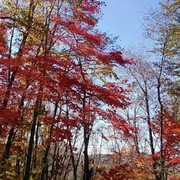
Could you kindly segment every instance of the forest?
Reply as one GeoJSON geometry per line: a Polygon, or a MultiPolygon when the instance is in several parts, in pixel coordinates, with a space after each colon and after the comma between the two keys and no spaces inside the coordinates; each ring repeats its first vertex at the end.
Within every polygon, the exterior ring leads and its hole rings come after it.
{"type": "Polygon", "coordinates": [[[160,3],[158,10],[151,10],[145,20],[145,29],[146,37],[152,40],[154,44],[153,48],[147,51],[135,52],[131,50],[121,48],[117,45],[116,38],[100,31],[97,25],[102,15],[101,9],[106,3],[99,0],[0,0],[0,7],[0,179],[5,180],[145,180],[180,180],[180,172],[180,72],[179,46],[180,42],[180,0],[165,0],[160,3]],[[149,59],[150,53],[153,58],[149,59]]]}

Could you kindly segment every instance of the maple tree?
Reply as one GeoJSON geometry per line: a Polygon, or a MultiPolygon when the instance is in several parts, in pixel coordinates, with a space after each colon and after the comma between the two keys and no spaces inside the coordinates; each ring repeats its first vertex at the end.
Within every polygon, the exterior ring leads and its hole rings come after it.
{"type": "MultiPolygon", "coordinates": [[[[174,165],[174,167],[175,169],[177,164],[178,166],[180,160],[178,154],[179,156],[179,152],[178,141],[180,137],[179,136],[179,128],[180,130],[179,122],[178,120],[173,118],[171,114],[166,110],[165,109],[163,113],[164,115],[164,124],[165,130],[163,136],[164,134],[164,150],[165,162],[166,166],[169,166],[174,165]]],[[[158,135],[159,131],[158,128],[159,130],[158,122],[159,116],[157,116],[156,120],[155,118],[153,123],[154,129],[154,130],[158,135]]],[[[158,152],[155,156],[159,156],[158,152]]]]}
{"type": "Polygon", "coordinates": [[[94,123],[97,117],[107,120],[122,131],[128,133],[128,129],[125,121],[117,118],[110,108],[122,108],[127,106],[129,101],[126,95],[126,91],[120,85],[108,82],[104,72],[107,71],[110,77],[116,74],[112,68],[116,66],[122,66],[127,63],[132,63],[128,60],[124,60],[120,51],[113,51],[106,49],[110,42],[108,37],[93,28],[98,21],[98,15],[100,12],[100,7],[103,3],[99,1],[67,1],[55,0],[51,1],[27,0],[23,1],[15,0],[10,1],[3,1],[0,11],[1,27],[0,31],[4,33],[0,41],[1,49],[1,106],[0,113],[2,146],[4,150],[1,159],[1,169],[0,173],[3,178],[22,178],[27,180],[31,178],[46,179],[68,175],[69,168],[69,164],[72,164],[73,170],[73,178],[77,180],[77,169],[80,159],[75,157],[76,140],[77,133],[82,132],[83,138],[83,152],[84,156],[82,172],[83,171],[83,180],[91,179],[92,175],[90,167],[88,148],[90,137],[94,123]],[[108,105],[106,109],[100,107],[104,104],[108,105]],[[62,158],[60,164],[57,164],[60,157],[64,157],[62,158]],[[64,149],[64,154],[59,154],[62,149],[64,149]],[[67,151],[71,154],[69,158],[67,155],[67,151]],[[99,80],[99,84],[95,83],[99,80]]]}

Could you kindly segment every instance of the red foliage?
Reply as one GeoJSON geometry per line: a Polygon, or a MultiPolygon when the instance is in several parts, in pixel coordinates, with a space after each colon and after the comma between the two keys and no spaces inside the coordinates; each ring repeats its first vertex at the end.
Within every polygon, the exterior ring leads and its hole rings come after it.
{"type": "MultiPolygon", "coordinates": [[[[37,8],[42,1],[38,1],[33,10],[28,9],[31,17],[22,17],[25,22],[20,22],[20,20],[11,25],[15,30],[18,35],[18,39],[14,38],[12,45],[17,52],[13,52],[9,55],[9,59],[3,55],[7,50],[7,44],[6,29],[4,25],[0,26],[0,34],[4,34],[0,38],[0,60],[1,64],[0,68],[0,99],[1,103],[0,110],[0,122],[6,131],[15,127],[17,128],[17,135],[29,139],[29,152],[27,146],[22,149],[28,157],[32,156],[32,150],[35,144],[45,146],[44,143],[50,144],[54,142],[66,142],[74,137],[73,130],[78,130],[82,127],[86,132],[84,133],[89,135],[95,120],[100,116],[109,121],[113,126],[124,134],[128,138],[134,130],[118,113],[109,109],[114,108],[124,108],[129,105],[129,100],[127,97],[127,91],[117,84],[113,83],[106,83],[97,85],[98,77],[95,73],[91,75],[90,71],[98,71],[101,67],[109,69],[113,71],[114,65],[124,65],[131,62],[122,58],[122,53],[118,51],[108,51],[109,39],[106,35],[99,32],[93,29],[97,22],[96,15],[100,11],[101,1],[83,0],[81,1],[62,1],[62,8],[56,7],[56,3],[50,8],[46,3],[43,3],[43,16],[37,20],[37,14],[42,12],[37,8]],[[107,108],[100,108],[104,104],[107,108]],[[43,137],[38,137],[40,133],[43,137]],[[49,8],[53,11],[49,12],[49,8]],[[44,13],[45,9],[48,12],[44,13]]],[[[124,177],[129,171],[127,167],[122,171],[121,166],[115,166],[107,172],[103,171],[105,176],[120,177],[124,177]]],[[[16,139],[16,135],[13,130],[13,137],[10,137],[12,142],[16,139]]],[[[31,4],[26,7],[26,3],[22,6],[27,9],[31,8],[31,4]]],[[[23,16],[23,12],[19,12],[17,8],[17,14],[23,16]]],[[[21,7],[21,1],[18,1],[17,7],[21,7]]],[[[83,138],[89,141],[89,137],[83,138]]]]}
{"type": "Polygon", "coordinates": [[[180,177],[171,177],[169,178],[167,179],[169,180],[180,180],[180,177]]]}
{"type": "Polygon", "coordinates": [[[133,169],[131,169],[131,167],[127,164],[123,164],[125,165],[116,165],[110,168],[101,167],[96,169],[96,170],[99,175],[98,179],[101,180],[107,179],[108,180],[127,180],[133,178],[134,178],[133,175],[133,169]]]}
{"type": "Polygon", "coordinates": [[[114,52],[110,52],[109,55],[111,59],[115,62],[116,62],[121,65],[124,65],[128,63],[132,63],[132,61],[128,60],[124,60],[122,56],[122,53],[120,51],[116,51],[114,52]]]}
{"type": "Polygon", "coordinates": [[[6,27],[2,25],[0,25],[0,35],[1,33],[0,42],[0,55],[4,55],[2,54],[5,53],[7,50],[7,32],[6,34],[7,30],[6,27]]]}
{"type": "MultiPolygon", "coordinates": [[[[180,121],[177,121],[179,120],[173,118],[170,113],[166,110],[164,110],[163,113],[163,133],[164,145],[163,153],[165,157],[166,164],[171,165],[176,165],[180,163],[180,158],[179,156],[180,152],[179,148],[180,130],[180,121]]],[[[158,133],[159,131],[159,115],[154,121],[152,128],[153,128],[154,132],[158,133]]],[[[161,155],[160,154],[159,152],[155,154],[153,158],[157,158],[161,155]]]]}

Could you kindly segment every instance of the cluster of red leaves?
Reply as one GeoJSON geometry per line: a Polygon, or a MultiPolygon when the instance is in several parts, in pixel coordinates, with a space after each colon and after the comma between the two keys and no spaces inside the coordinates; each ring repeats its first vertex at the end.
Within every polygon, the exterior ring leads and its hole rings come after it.
{"type": "Polygon", "coordinates": [[[168,180],[179,180],[180,178],[178,177],[172,177],[168,178],[168,180]]]}
{"type": "Polygon", "coordinates": [[[1,36],[0,41],[0,55],[1,55],[5,52],[7,51],[7,46],[6,37],[7,39],[6,34],[7,30],[6,27],[1,25],[0,28],[0,32],[1,36]]]}
{"type": "MultiPolygon", "coordinates": [[[[176,119],[174,119],[170,113],[166,110],[164,110],[163,113],[163,133],[164,145],[163,153],[165,157],[166,164],[169,165],[175,165],[180,164],[180,158],[179,156],[180,152],[179,148],[180,130],[180,121],[176,119]]],[[[154,120],[152,127],[153,131],[158,134],[160,131],[160,127],[159,123],[160,115],[154,120]]],[[[158,152],[155,154],[154,154],[153,158],[158,158],[160,157],[160,153],[158,152]]]]}
{"type": "Polygon", "coordinates": [[[17,124],[21,122],[19,122],[19,117],[18,112],[12,109],[0,109],[0,124],[13,125],[11,124],[15,125],[19,125],[17,124]]]}
{"type": "MultiPolygon", "coordinates": [[[[120,65],[135,63],[131,60],[125,60],[122,56],[121,52],[119,51],[106,52],[102,52],[102,48],[100,47],[103,47],[107,45],[109,41],[105,34],[93,33],[89,31],[89,27],[86,27],[80,24],[82,23],[76,20],[78,19],[71,19],[59,16],[58,16],[54,18],[54,22],[60,26],[67,32],[62,35],[57,33],[54,37],[62,42],[67,46],[68,45],[71,49],[77,53],[82,55],[85,59],[90,60],[91,58],[89,57],[93,57],[97,64],[103,63],[107,64],[116,63],[120,65]],[[76,34],[76,38],[82,39],[77,44],[76,39],[74,39],[73,35],[69,35],[72,34],[76,34]]],[[[80,11],[78,10],[74,10],[78,12],[80,11]]]]}
{"type": "Polygon", "coordinates": [[[98,174],[98,179],[101,180],[107,179],[108,180],[121,180],[119,179],[124,180],[132,179],[134,178],[133,173],[133,169],[127,164],[123,164],[125,165],[114,165],[114,166],[110,168],[102,167],[97,168],[96,170],[98,174]]]}

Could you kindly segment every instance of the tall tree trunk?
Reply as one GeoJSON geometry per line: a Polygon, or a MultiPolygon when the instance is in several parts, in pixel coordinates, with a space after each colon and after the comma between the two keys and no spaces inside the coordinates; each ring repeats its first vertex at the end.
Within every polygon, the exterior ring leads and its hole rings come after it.
{"type": "Polygon", "coordinates": [[[14,130],[14,128],[11,128],[9,134],[8,139],[6,144],[4,153],[3,154],[2,163],[0,164],[5,165],[6,163],[6,161],[9,157],[11,145],[13,141],[15,133],[14,130]]]}
{"type": "Polygon", "coordinates": [[[84,171],[83,180],[91,180],[92,175],[91,171],[89,167],[89,160],[88,149],[89,139],[89,135],[87,133],[87,129],[88,128],[84,127],[84,171]]]}
{"type": "Polygon", "coordinates": [[[73,152],[73,148],[72,143],[70,138],[69,141],[69,145],[70,149],[71,159],[73,170],[73,179],[76,180],[77,180],[77,165],[75,161],[74,153],[73,152]]]}
{"type": "MultiPolygon", "coordinates": [[[[48,144],[46,148],[43,160],[43,167],[41,175],[41,180],[47,179],[49,177],[44,178],[45,174],[45,173],[48,169],[48,156],[50,149],[50,144],[48,144]]],[[[58,107],[58,102],[56,102],[54,112],[53,118],[55,118],[57,113],[58,107]]],[[[50,131],[49,138],[53,137],[52,136],[53,125],[50,126],[50,131]]]]}
{"type": "Polygon", "coordinates": [[[163,134],[164,128],[163,130],[164,122],[163,109],[163,105],[161,95],[161,78],[163,71],[164,63],[166,55],[166,51],[168,39],[169,32],[167,32],[167,35],[163,44],[162,54],[160,68],[159,76],[157,78],[157,86],[158,100],[160,108],[160,176],[161,180],[165,180],[167,179],[165,169],[164,167],[165,161],[163,150],[164,149],[163,140],[163,134]]]}
{"type": "Polygon", "coordinates": [[[86,121],[87,121],[86,116],[85,108],[86,106],[86,91],[84,91],[83,104],[83,111],[84,115],[83,113],[84,129],[83,128],[84,133],[83,131],[84,135],[83,133],[84,139],[84,169],[83,180],[91,180],[92,176],[92,169],[89,168],[89,159],[88,148],[89,144],[90,132],[90,128],[86,121]]]}
{"type": "MultiPolygon", "coordinates": [[[[150,114],[150,108],[149,104],[148,91],[146,81],[145,83],[145,95],[146,109],[147,115],[148,129],[149,133],[150,147],[152,156],[154,156],[155,152],[154,147],[152,128],[151,130],[152,126],[150,114]]],[[[160,180],[159,171],[158,173],[157,166],[157,161],[155,160],[153,160],[153,167],[154,175],[156,179],[156,180],[160,180]]]]}
{"type": "Polygon", "coordinates": [[[34,144],[34,140],[35,130],[38,114],[38,101],[40,100],[37,100],[36,103],[36,109],[34,111],[32,123],[30,135],[29,145],[28,147],[28,151],[26,163],[25,174],[23,180],[29,180],[30,178],[30,176],[31,162],[33,150],[34,144]]]}
{"type": "MultiPolygon", "coordinates": [[[[149,99],[148,95],[149,96],[148,92],[147,81],[143,76],[142,74],[142,77],[144,85],[144,88],[141,84],[137,77],[132,73],[133,76],[136,80],[138,84],[144,95],[145,99],[146,112],[147,116],[147,122],[148,126],[149,138],[150,144],[151,154],[153,157],[155,153],[154,144],[153,136],[152,127],[151,119],[150,110],[149,99]]],[[[153,164],[152,162],[153,168],[153,172],[156,179],[156,180],[160,180],[159,177],[159,172],[157,170],[157,164],[156,160],[153,160],[153,164]]]]}
{"type": "MultiPolygon", "coordinates": [[[[54,179],[53,178],[54,173],[55,165],[56,158],[55,158],[57,153],[56,153],[58,149],[57,146],[59,145],[55,142],[53,153],[52,162],[52,167],[50,173],[50,179],[54,179]]],[[[47,177],[47,174],[46,175],[47,177]]]]}

